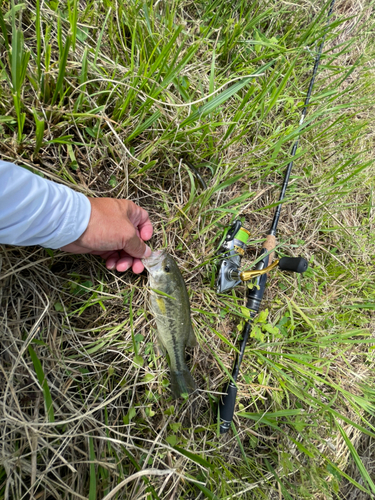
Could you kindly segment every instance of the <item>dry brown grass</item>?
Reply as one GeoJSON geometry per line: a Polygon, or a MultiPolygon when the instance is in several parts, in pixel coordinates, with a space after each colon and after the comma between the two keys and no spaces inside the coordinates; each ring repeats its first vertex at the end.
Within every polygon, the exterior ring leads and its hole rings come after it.
{"type": "MultiPolygon", "coordinates": [[[[208,206],[216,208],[246,191],[254,194],[239,211],[254,235],[244,266],[250,266],[272,216],[271,204],[277,200],[280,175],[274,169],[266,177],[262,162],[268,154],[267,136],[254,122],[249,125],[249,137],[214,155],[234,113],[228,104],[214,119],[224,124],[208,132],[215,145],[199,144],[192,134],[190,143],[156,142],[163,132],[156,127],[128,145],[125,141],[137,122],[112,123],[113,102],[124,98],[124,91],[113,88],[103,99],[104,111],[100,113],[101,138],[74,149],[79,167],[73,171],[65,145],[45,144],[37,156],[34,152],[34,127],[28,115],[25,144],[19,146],[14,135],[2,129],[1,153],[3,159],[33,167],[51,180],[62,182],[91,196],[128,197],[148,210],[155,229],[152,247],[167,247],[178,263],[191,295],[192,319],[200,346],[187,355],[200,390],[185,403],[171,401],[163,382],[168,380],[167,364],[154,348],[154,323],[147,304],[147,275],[110,273],[96,257],[67,255],[57,251],[51,256],[44,249],[1,247],[0,262],[1,349],[0,416],[2,424],[0,463],[5,472],[0,487],[4,499],[87,499],[93,474],[101,498],[150,498],[150,483],[160,498],[171,500],[206,497],[193,483],[199,481],[221,498],[283,498],[283,489],[266,467],[264,457],[272,462],[279,476],[298,489],[299,498],[358,498],[350,483],[343,484],[341,492],[333,493],[337,478],[324,470],[326,456],[361,483],[343,440],[327,418],[306,404],[306,426],[299,433],[286,418],[276,422],[285,434],[269,426],[236,416],[238,438],[232,434],[218,438],[215,425],[217,399],[233,363],[233,351],[220,339],[215,330],[237,346],[239,317],[224,310],[235,306],[235,299],[219,299],[210,285],[211,267],[207,260],[213,257],[222,228],[217,224],[204,231],[219,213],[201,214],[202,196],[187,209],[192,182],[185,165],[179,161],[182,153],[194,156],[210,186],[216,185],[219,176],[233,166],[233,175],[243,170],[247,176],[234,185],[213,194],[208,206]],[[42,388],[27,350],[31,343],[41,362],[52,397],[55,422],[48,421],[42,388]],[[308,443],[319,451],[312,460],[288,439],[288,433],[301,440],[308,435],[308,443]],[[166,438],[175,436],[177,445],[213,464],[213,468],[187,457],[166,438]],[[136,367],[132,333],[144,336],[137,346],[145,364],[136,367]],[[136,174],[140,166],[155,158],[159,162],[144,174],[136,174]],[[108,183],[113,174],[118,182],[114,188],[108,183]],[[128,153],[132,146],[132,156],[144,158],[136,163],[128,153]],[[209,169],[220,163],[214,175],[209,169]],[[264,139],[263,148],[253,149],[264,139]]],[[[347,185],[337,186],[328,174],[350,155],[361,151],[366,159],[373,159],[373,108],[360,108],[352,120],[371,122],[366,131],[348,144],[342,136],[315,139],[314,128],[302,141],[308,154],[296,164],[290,199],[283,209],[279,229],[282,252],[309,258],[315,274],[300,284],[294,277],[275,275],[266,292],[264,307],[268,307],[273,325],[292,310],[297,332],[308,342],[308,325],[293,303],[316,325],[315,338],[358,328],[373,334],[375,324],[370,311],[350,312],[342,307],[373,300],[374,216],[372,197],[374,174],[372,165],[347,185]],[[313,175],[306,173],[312,163],[313,175]]],[[[372,381],[374,361],[366,343],[341,344],[306,347],[297,340],[291,345],[289,337],[279,342],[271,338],[262,346],[250,344],[243,372],[253,378],[239,380],[240,410],[267,414],[295,406],[298,397],[282,385],[277,372],[259,358],[260,351],[274,363],[274,354],[313,353],[324,382],[305,390],[318,398],[325,392],[325,402],[358,425],[366,412],[355,412],[352,400],[346,401],[326,385],[327,379],[353,395],[364,395],[359,382],[372,381]]],[[[365,93],[373,89],[372,60],[368,57],[373,33],[362,30],[373,14],[372,2],[338,1],[335,15],[350,17],[332,44],[336,46],[354,37],[357,43],[334,63],[346,68],[366,50],[366,65],[354,71],[340,89],[350,88],[340,102],[353,100],[353,81],[365,93]],[[362,15],[360,27],[354,23],[362,15]]],[[[67,98],[63,108],[52,110],[34,96],[24,96],[30,109],[33,104],[46,119],[45,142],[71,133],[76,141],[85,143],[83,122],[71,115],[76,97],[67,98]]],[[[210,61],[205,41],[198,56],[184,71],[201,95],[208,94],[210,61]]],[[[340,420],[372,475],[372,438],[340,420]]],[[[83,56],[83,44],[78,44],[76,52],[68,62],[68,79],[71,86],[76,86],[75,71],[83,56]]],[[[108,38],[98,61],[109,73],[116,67],[116,78],[127,71],[104,57],[111,53],[108,38]]],[[[197,6],[184,1],[178,18],[188,30],[197,6]]],[[[159,106],[163,114],[162,125],[182,122],[176,109],[159,106]]],[[[308,16],[318,6],[302,1],[294,9],[304,8],[308,16]]],[[[332,82],[322,71],[317,89],[332,82]]],[[[56,15],[44,5],[46,19],[56,23],[56,15]]],[[[266,125],[271,128],[282,116],[275,112],[266,125]]],[[[200,22],[195,20],[190,30],[198,37],[200,22]]],[[[306,62],[299,70],[307,79],[310,66],[306,62]]],[[[31,6],[23,18],[26,26],[35,7],[31,6]]],[[[103,22],[103,12],[85,22],[103,22]]],[[[229,211],[219,224],[228,225],[232,215],[229,211]]],[[[97,92],[105,92],[106,80],[97,85],[97,92]]],[[[4,115],[15,111],[2,102],[4,115]]],[[[112,28],[122,21],[117,10],[112,28]]],[[[93,108],[98,104],[91,94],[88,101],[93,108]]],[[[238,290],[237,301],[243,303],[243,290],[238,290]]]]}

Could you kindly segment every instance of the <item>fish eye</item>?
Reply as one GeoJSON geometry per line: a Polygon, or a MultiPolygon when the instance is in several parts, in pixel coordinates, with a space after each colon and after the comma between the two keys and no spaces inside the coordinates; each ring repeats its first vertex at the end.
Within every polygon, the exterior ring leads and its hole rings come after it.
{"type": "Polygon", "coordinates": [[[167,271],[167,274],[170,270],[170,269],[169,265],[166,265],[164,269],[166,273],[167,271]]]}

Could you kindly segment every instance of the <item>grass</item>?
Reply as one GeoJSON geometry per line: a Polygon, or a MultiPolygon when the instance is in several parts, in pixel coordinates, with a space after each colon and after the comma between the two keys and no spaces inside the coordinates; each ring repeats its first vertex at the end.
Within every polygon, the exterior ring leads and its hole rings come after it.
{"type": "Polygon", "coordinates": [[[155,325],[148,307],[147,275],[113,274],[98,259],[37,248],[3,247],[0,255],[1,325],[1,392],[2,450],[0,472],[0,498],[72,498],[193,499],[278,498],[308,499],[373,498],[374,470],[371,452],[375,432],[373,377],[374,240],[373,95],[373,2],[337,0],[279,225],[278,255],[304,255],[310,267],[303,277],[275,271],[270,279],[262,308],[243,360],[233,430],[219,437],[216,422],[218,398],[230,372],[241,329],[244,288],[218,296],[214,288],[214,256],[227,226],[239,216],[253,234],[242,267],[251,269],[271,220],[293,140],[301,133],[298,125],[317,47],[326,27],[327,3],[266,1],[146,1],[46,2],[2,3],[0,21],[0,151],[3,158],[92,196],[128,197],[148,210],[155,229],[151,245],[156,249],[166,245],[177,261],[190,292],[193,324],[200,345],[189,353],[189,364],[201,391],[183,402],[170,399],[168,366],[154,346],[155,325]],[[192,162],[207,183],[204,191],[185,162],[192,162]]]}

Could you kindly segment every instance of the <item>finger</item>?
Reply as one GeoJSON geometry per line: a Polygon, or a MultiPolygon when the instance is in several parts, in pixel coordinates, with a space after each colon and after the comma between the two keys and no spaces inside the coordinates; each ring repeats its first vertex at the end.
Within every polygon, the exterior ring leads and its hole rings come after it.
{"type": "Polygon", "coordinates": [[[153,228],[152,224],[150,220],[147,221],[141,225],[138,226],[139,230],[140,236],[144,241],[148,241],[152,236],[153,232],[153,228]]]}
{"type": "Polygon", "coordinates": [[[135,229],[131,237],[127,240],[123,249],[127,254],[133,257],[141,258],[145,258],[151,256],[151,250],[145,243],[137,234],[135,229]]]}
{"type": "Polygon", "coordinates": [[[119,257],[119,252],[117,251],[94,251],[93,250],[92,255],[99,255],[103,259],[107,261],[110,257],[119,257]]]}
{"type": "Polygon", "coordinates": [[[132,269],[134,273],[138,274],[142,272],[144,270],[144,266],[141,260],[137,258],[134,258],[133,261],[132,269]]]}
{"type": "Polygon", "coordinates": [[[133,262],[133,257],[129,256],[124,256],[126,257],[120,257],[117,262],[116,265],[116,270],[119,272],[124,272],[126,271],[132,266],[133,262]]]}
{"type": "Polygon", "coordinates": [[[109,255],[105,257],[102,254],[102,256],[106,261],[106,265],[107,269],[112,270],[114,270],[118,261],[120,258],[119,252],[115,251],[117,252],[109,252],[108,251],[109,255]]]}
{"type": "Polygon", "coordinates": [[[153,227],[151,221],[150,221],[148,212],[142,208],[137,205],[133,203],[133,204],[129,206],[130,210],[128,215],[130,220],[134,226],[138,228],[141,238],[146,241],[150,239],[153,233],[153,227]]]}

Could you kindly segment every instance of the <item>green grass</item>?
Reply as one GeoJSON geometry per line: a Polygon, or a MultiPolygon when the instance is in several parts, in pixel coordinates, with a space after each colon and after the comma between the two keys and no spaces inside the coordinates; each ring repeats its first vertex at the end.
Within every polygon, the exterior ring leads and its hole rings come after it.
{"type": "Polygon", "coordinates": [[[371,459],[371,443],[375,436],[373,376],[374,239],[373,96],[373,1],[360,9],[359,4],[337,1],[279,225],[278,255],[305,256],[310,267],[303,277],[275,271],[270,278],[262,308],[243,360],[233,430],[220,437],[216,422],[218,398],[229,376],[244,318],[244,287],[219,297],[214,290],[214,257],[228,225],[238,216],[253,234],[242,267],[251,269],[271,221],[293,141],[300,135],[299,119],[317,48],[326,26],[327,3],[236,0],[154,2],[150,0],[79,2],[71,0],[0,5],[0,149],[2,157],[92,196],[128,197],[148,210],[155,229],[152,248],[167,247],[175,257],[189,289],[193,323],[200,346],[190,353],[189,365],[201,391],[184,402],[170,399],[168,365],[155,346],[155,326],[147,301],[147,276],[110,273],[98,259],[36,249],[3,248],[0,258],[2,377],[3,462],[0,468],[0,498],[28,498],[31,491],[40,498],[254,499],[285,498],[339,499],[356,489],[365,499],[374,496],[374,470],[371,459]],[[204,191],[185,161],[193,163],[208,186],[204,191]]]}

